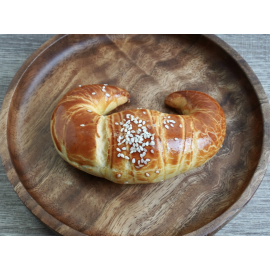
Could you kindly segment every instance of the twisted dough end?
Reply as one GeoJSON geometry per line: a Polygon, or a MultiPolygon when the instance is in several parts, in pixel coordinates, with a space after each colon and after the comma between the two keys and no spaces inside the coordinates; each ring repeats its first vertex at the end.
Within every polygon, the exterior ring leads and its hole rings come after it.
{"type": "Polygon", "coordinates": [[[194,167],[198,167],[207,161],[215,155],[221,147],[226,135],[226,120],[225,115],[221,107],[215,99],[204,93],[191,90],[185,90],[172,93],[165,98],[165,104],[175,109],[182,114],[186,122],[189,122],[192,127],[192,137],[194,142],[193,151],[193,155],[197,157],[194,158],[192,163],[194,167]]]}
{"type": "Polygon", "coordinates": [[[62,158],[77,168],[91,174],[102,177],[119,184],[153,183],[163,181],[201,165],[214,156],[220,148],[226,134],[226,122],[224,113],[218,103],[212,98],[206,94],[194,91],[186,91],[174,92],[166,98],[165,103],[184,115],[166,114],[154,110],[140,109],[135,109],[107,115],[112,110],[128,101],[130,97],[127,91],[117,87],[105,85],[86,85],[70,91],[58,103],[51,117],[51,134],[56,149],[62,158]]]}

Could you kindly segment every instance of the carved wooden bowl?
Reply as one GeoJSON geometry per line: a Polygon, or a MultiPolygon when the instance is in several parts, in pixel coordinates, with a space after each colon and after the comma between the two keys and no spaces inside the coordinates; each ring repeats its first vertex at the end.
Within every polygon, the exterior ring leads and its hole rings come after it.
{"type": "Polygon", "coordinates": [[[1,156],[8,177],[19,197],[37,218],[58,234],[67,235],[206,235],[213,234],[237,214],[251,198],[262,180],[268,164],[270,109],[267,97],[259,81],[248,65],[232,48],[215,36],[198,35],[60,35],[54,37],[45,43],[27,59],[12,81],[4,100],[1,112],[1,156]],[[120,185],[87,174],[78,170],[67,163],[57,154],[52,141],[49,127],[51,114],[59,99],[68,91],[80,85],[101,83],[118,86],[130,92],[132,101],[117,110],[140,107],[167,112],[173,112],[163,104],[165,97],[172,92],[186,89],[204,92],[216,99],[224,110],[227,121],[227,134],[223,146],[214,158],[201,167],[161,183],[144,185],[120,185]]]}

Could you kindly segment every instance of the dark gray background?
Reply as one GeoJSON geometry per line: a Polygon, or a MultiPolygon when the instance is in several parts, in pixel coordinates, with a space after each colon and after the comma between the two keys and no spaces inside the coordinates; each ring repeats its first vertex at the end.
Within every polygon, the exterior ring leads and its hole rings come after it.
{"type": "MultiPolygon", "coordinates": [[[[0,235],[55,235],[36,218],[31,213],[24,205],[14,191],[8,180],[1,162],[0,167],[0,235]]],[[[238,215],[216,234],[221,236],[230,235],[270,235],[270,176],[270,167],[269,166],[266,174],[259,188],[252,199],[238,215]]],[[[26,59],[43,43],[54,35],[0,35],[0,107],[2,104],[4,96],[11,81],[17,71],[26,59]]],[[[269,100],[270,96],[270,35],[217,35],[235,49],[248,63],[258,77],[264,88],[269,100]]]]}

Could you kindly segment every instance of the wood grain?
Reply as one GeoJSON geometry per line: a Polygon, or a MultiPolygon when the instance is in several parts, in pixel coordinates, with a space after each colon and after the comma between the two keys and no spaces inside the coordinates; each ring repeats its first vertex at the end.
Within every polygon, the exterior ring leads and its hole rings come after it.
{"type": "MultiPolygon", "coordinates": [[[[268,158],[267,152],[261,161],[262,166],[256,170],[261,152],[263,131],[263,117],[268,111],[268,102],[256,77],[239,56],[223,44],[223,47],[238,59],[240,67],[226,52],[215,45],[213,37],[192,36],[182,37],[174,36],[160,37],[152,36],[148,39],[141,37],[98,37],[93,39],[97,46],[92,46],[87,36],[84,40],[75,37],[72,41],[73,47],[71,51],[65,47],[64,41],[61,47],[68,57],[68,51],[74,57],[70,64],[71,68],[67,68],[68,61],[65,57],[59,63],[47,60],[46,53],[52,55],[56,51],[45,51],[24,75],[19,84],[20,94],[14,93],[11,106],[13,114],[9,114],[9,123],[13,129],[8,131],[8,138],[15,146],[11,153],[12,159],[22,182],[28,192],[24,191],[18,179],[12,183],[20,196],[34,213],[59,232],[65,234],[72,234],[80,232],[88,234],[119,234],[142,235],[146,234],[173,235],[190,233],[195,234],[211,234],[241,209],[244,201],[249,200],[262,178],[268,158]],[[52,148],[46,134],[46,118],[53,106],[51,102],[46,102],[46,90],[50,90],[54,103],[62,93],[63,86],[67,89],[79,83],[73,73],[78,59],[77,66],[87,67],[80,76],[81,80],[89,80],[89,71],[91,80],[104,80],[101,75],[104,69],[107,81],[126,85],[135,98],[135,105],[150,107],[161,102],[153,102],[153,97],[159,101],[167,90],[182,90],[184,86],[210,94],[217,99],[222,106],[229,121],[228,130],[228,138],[216,160],[207,164],[203,169],[176,179],[164,188],[154,192],[150,190],[117,190],[113,187],[108,187],[111,192],[99,194],[100,186],[104,192],[107,188],[102,180],[91,181],[83,174],[71,170],[53,156],[52,148]],[[63,178],[63,174],[77,180],[75,185],[78,190],[61,201],[61,196],[67,187],[57,186],[55,179],[63,178]],[[100,54],[107,60],[106,65],[89,66],[88,61],[100,54]],[[85,203],[92,206],[95,201],[103,200],[103,204],[94,204],[96,208],[85,217],[85,203]],[[113,224],[99,217],[113,213],[119,220],[113,224]],[[136,208],[140,209],[137,220],[127,213],[136,208]],[[121,56],[118,63],[110,63],[111,54],[121,56]],[[99,216],[97,229],[88,222],[99,216]],[[56,80],[57,74],[63,74],[64,63],[67,77],[56,80]],[[29,162],[27,167],[19,167],[23,156],[28,158],[23,162],[29,162]],[[40,106],[35,116],[31,110],[37,102],[40,106]],[[84,202],[70,206],[70,199],[78,203],[77,195],[84,202]],[[31,194],[39,205],[33,205],[27,194],[31,194]],[[151,90],[151,83],[156,83],[163,88],[151,90]],[[111,206],[112,203],[126,206],[119,209],[111,206]],[[43,195],[45,190],[51,192],[49,198],[43,195]],[[53,216],[69,226],[64,225],[54,220],[53,216]],[[153,93],[152,98],[146,95],[147,90],[153,93]],[[50,171],[46,171],[44,163],[49,164],[50,171]],[[76,211],[76,217],[70,218],[71,213],[76,211]],[[143,194],[139,201],[135,194],[143,194]],[[153,200],[158,193],[160,200],[153,200]],[[35,69],[36,65],[41,65],[40,70],[35,69]],[[109,71],[116,70],[116,74],[108,72],[107,67],[109,71]],[[129,216],[128,222],[122,221],[129,216]],[[132,81],[137,75],[138,81],[132,81]],[[160,74],[167,74],[164,79],[160,74]],[[157,217],[157,209],[161,210],[157,217]],[[122,68],[123,73],[117,73],[122,68]],[[160,206],[170,211],[164,211],[160,206]],[[65,212],[68,207],[70,213],[65,212]],[[125,78],[124,73],[130,77],[125,78]],[[36,187],[40,188],[38,193],[36,187]],[[128,203],[123,203],[128,199],[128,203]],[[109,201],[105,202],[106,197],[109,201]]],[[[6,168],[13,166],[4,161],[6,168]]],[[[6,99],[12,94],[8,93],[6,99]]],[[[6,171],[9,176],[13,174],[6,171]]]]}

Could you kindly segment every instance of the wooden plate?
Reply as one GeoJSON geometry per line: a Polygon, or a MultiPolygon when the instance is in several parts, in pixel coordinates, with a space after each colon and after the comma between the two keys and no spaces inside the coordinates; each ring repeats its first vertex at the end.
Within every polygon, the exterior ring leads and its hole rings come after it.
{"type": "Polygon", "coordinates": [[[54,37],[45,43],[27,59],[14,78],[10,85],[2,106],[1,115],[1,135],[3,139],[0,148],[2,160],[9,179],[19,197],[37,218],[57,233],[64,235],[206,235],[213,234],[237,214],[251,198],[261,182],[267,168],[269,155],[269,139],[270,109],[267,97],[259,81],[248,65],[232,48],[215,36],[188,35],[60,35],[54,37]],[[141,107],[171,112],[164,104],[164,99],[171,92],[185,89],[201,91],[210,95],[220,103],[225,113],[227,121],[227,136],[221,149],[214,158],[203,166],[159,184],[139,185],[119,185],[87,174],[74,168],[61,159],[54,148],[49,129],[50,116],[59,99],[69,90],[79,85],[105,83],[125,88],[131,95],[131,102],[118,110],[141,107]]]}

